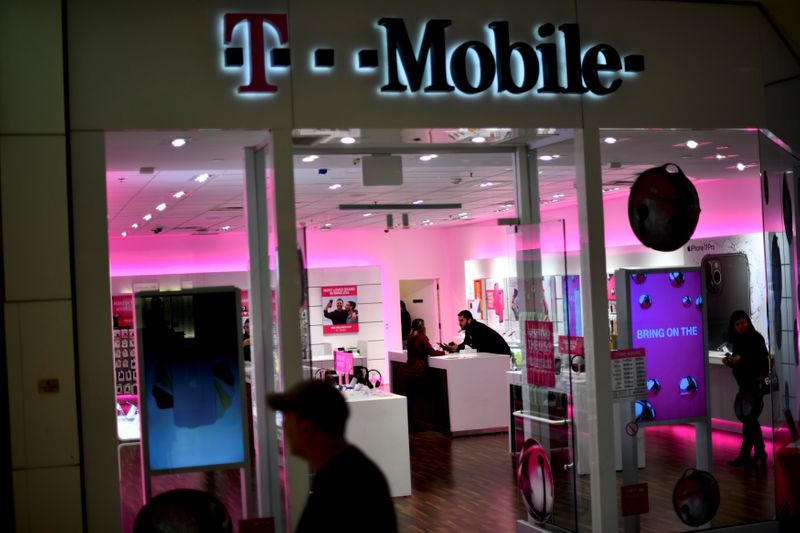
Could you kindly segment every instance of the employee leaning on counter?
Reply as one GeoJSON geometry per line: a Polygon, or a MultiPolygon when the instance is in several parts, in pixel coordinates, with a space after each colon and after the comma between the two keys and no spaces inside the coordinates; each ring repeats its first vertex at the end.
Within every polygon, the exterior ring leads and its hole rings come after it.
{"type": "Polygon", "coordinates": [[[467,310],[463,310],[458,315],[459,326],[465,333],[464,343],[457,345],[451,341],[446,347],[448,351],[453,352],[464,349],[465,345],[472,347],[478,352],[511,355],[510,347],[499,333],[490,327],[473,319],[471,312],[467,310]]]}

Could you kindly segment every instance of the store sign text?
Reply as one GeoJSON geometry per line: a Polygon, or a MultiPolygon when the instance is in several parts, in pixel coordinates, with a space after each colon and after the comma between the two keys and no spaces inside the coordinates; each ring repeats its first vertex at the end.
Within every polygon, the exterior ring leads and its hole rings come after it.
{"type": "MultiPolygon", "coordinates": [[[[619,77],[603,80],[603,74],[616,74],[624,70],[636,72],[644,69],[643,56],[627,56],[624,65],[619,53],[609,44],[597,44],[582,54],[578,24],[563,24],[557,28],[563,43],[561,48],[554,42],[542,42],[535,46],[521,41],[511,42],[508,22],[498,20],[487,25],[495,41],[492,47],[479,40],[471,40],[460,43],[449,53],[445,30],[453,21],[441,19],[427,21],[418,49],[414,50],[403,19],[383,18],[377,23],[385,29],[385,43],[388,55],[388,83],[381,87],[381,92],[407,92],[445,93],[457,91],[467,94],[476,94],[489,90],[496,84],[498,93],[522,94],[530,92],[538,86],[537,93],[562,94],[582,94],[588,92],[598,95],[610,94],[621,87],[622,81],[619,77]],[[514,55],[521,61],[521,72],[514,76],[514,55]],[[430,83],[422,87],[426,71],[430,73],[430,83]],[[567,71],[563,86],[559,74],[563,70],[567,71]],[[478,72],[469,75],[470,66],[478,72]],[[407,83],[400,82],[401,71],[407,83]]],[[[548,23],[539,27],[538,33],[541,38],[551,38],[556,32],[555,25],[548,23]]]]}
{"type": "MultiPolygon", "coordinates": [[[[455,43],[448,39],[447,30],[453,21],[445,19],[430,19],[422,26],[416,48],[402,18],[382,18],[376,23],[383,30],[382,57],[377,49],[348,51],[358,56],[358,71],[382,71],[383,83],[378,87],[381,94],[414,93],[432,94],[441,93],[480,94],[488,91],[508,95],[541,94],[582,94],[605,95],[615,92],[622,84],[622,73],[636,73],[644,70],[644,56],[634,54],[623,57],[609,44],[601,43],[582,50],[578,24],[566,23],[556,27],[552,22],[539,25],[533,42],[511,41],[509,22],[495,21],[488,24],[486,41],[470,40],[455,43]]],[[[240,95],[266,95],[278,92],[277,84],[270,82],[273,70],[290,66],[290,50],[288,46],[288,20],[286,14],[248,13],[228,13],[223,16],[222,33],[225,69],[241,69],[244,83],[236,89],[240,95]],[[240,46],[234,46],[235,33],[239,35],[240,46]]],[[[334,48],[313,50],[311,66],[314,71],[331,71],[336,65],[334,48]]]]}

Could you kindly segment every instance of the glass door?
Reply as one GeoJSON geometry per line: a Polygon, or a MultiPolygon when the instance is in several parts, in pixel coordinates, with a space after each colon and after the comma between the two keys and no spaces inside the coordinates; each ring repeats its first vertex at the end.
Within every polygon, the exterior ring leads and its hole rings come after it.
{"type": "Polygon", "coordinates": [[[577,531],[577,498],[573,390],[586,380],[580,326],[580,281],[578,276],[568,276],[563,220],[557,220],[538,224],[517,226],[515,239],[516,285],[512,290],[512,308],[517,316],[519,345],[516,355],[511,388],[512,414],[511,449],[518,455],[517,480],[521,496],[528,511],[528,523],[577,531]]]}

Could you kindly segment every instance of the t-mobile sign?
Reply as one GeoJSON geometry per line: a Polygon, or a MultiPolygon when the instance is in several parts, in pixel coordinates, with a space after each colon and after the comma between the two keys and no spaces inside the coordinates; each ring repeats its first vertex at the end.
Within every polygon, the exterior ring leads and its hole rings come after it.
{"type": "Polygon", "coordinates": [[[649,272],[643,271],[630,273],[627,281],[630,318],[632,348],[644,348],[646,355],[648,402],[641,421],[658,423],[702,417],[707,415],[706,399],[705,350],[701,274],[699,270],[668,271],[649,272]]]}

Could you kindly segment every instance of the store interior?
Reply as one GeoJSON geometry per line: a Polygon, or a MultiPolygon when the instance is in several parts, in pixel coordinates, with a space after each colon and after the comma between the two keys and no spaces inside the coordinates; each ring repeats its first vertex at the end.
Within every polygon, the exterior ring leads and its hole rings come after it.
{"type": "MultiPolygon", "coordinates": [[[[404,300],[413,317],[425,317],[431,342],[461,341],[456,314],[465,308],[502,334],[515,354],[511,363],[521,367],[525,348],[517,280],[525,250],[523,225],[533,229],[555,335],[582,336],[579,210],[573,131],[557,129],[453,128],[408,130],[295,130],[294,135],[294,218],[305,235],[312,368],[329,367],[338,348],[353,350],[367,368],[377,370],[384,390],[391,390],[389,352],[402,350],[399,301],[404,300]],[[327,288],[356,287],[350,294],[357,310],[357,323],[334,333],[326,317],[327,288]],[[529,197],[539,204],[533,213],[521,213],[517,154],[527,147],[531,152],[524,168],[535,174],[537,183],[529,197]]],[[[123,474],[136,471],[138,432],[133,293],[232,286],[242,289],[245,314],[250,281],[243,149],[268,143],[267,131],[112,131],[106,134],[107,195],[111,288],[114,301],[120,458],[123,474]]],[[[748,130],[602,130],[601,135],[602,182],[609,299],[609,331],[612,348],[618,331],[612,275],[619,269],[713,268],[711,261],[745,260],[744,301],[756,327],[767,339],[782,338],[783,352],[796,345],[791,329],[770,335],[767,284],[759,131],[748,130]],[[702,214],[690,242],[673,252],[657,252],[640,244],[628,221],[629,189],[642,171],[669,163],[679,166],[697,190],[702,214]]],[[[713,464],[718,469],[723,499],[715,525],[731,525],[774,517],[773,450],[763,476],[740,476],[724,464],[736,453],[740,425],[732,408],[736,384],[720,362],[721,350],[708,339],[708,375],[713,464]],[[756,504],[745,506],[740,503],[757,490],[756,504]]],[[[681,472],[692,465],[695,434],[678,424],[642,430],[643,477],[651,483],[651,512],[641,518],[642,530],[662,531],[682,526],[666,497],[674,482],[664,480],[661,492],[658,471],[681,472]]],[[[572,530],[588,520],[588,451],[580,427],[563,436],[548,435],[568,448],[566,463],[579,463],[560,489],[572,495],[561,507],[557,496],[555,524],[572,530]]],[[[580,389],[586,370],[566,365],[563,375],[572,407],[580,411],[580,389]]],[[[170,484],[228,484],[223,474],[175,474],[170,484]]],[[[769,401],[760,422],[769,440],[783,415],[769,401]]],[[[781,402],[795,407],[795,370],[782,373],[781,402]]],[[[122,488],[135,503],[137,482],[125,479],[122,488]]],[[[504,440],[492,435],[499,456],[510,453],[504,440]]],[[[411,464],[415,466],[413,439],[431,438],[412,434],[411,464]]],[[[139,508],[132,502],[126,520],[139,508]]],[[[517,431],[533,431],[526,422],[517,431]]],[[[536,392],[523,384],[524,395],[536,392]]],[[[789,247],[781,240],[784,257],[789,247]]]]}

